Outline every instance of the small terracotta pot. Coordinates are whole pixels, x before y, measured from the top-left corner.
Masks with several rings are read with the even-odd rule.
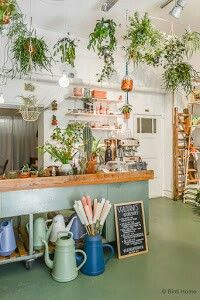
[[[89,161],[88,162],[86,168],[86,173],[89,174],[94,174],[96,173],[97,161],[95,157],[94,159],[92,159]]]
[[[27,42],[25,46],[26,50],[28,50],[29,53],[33,55],[34,54],[35,54],[37,50],[36,47],[35,47],[29,42]]]
[[[56,125],[58,125],[58,120],[52,120],[51,124],[55,126]]]
[[[10,16],[9,15],[5,15],[3,18],[3,24],[5,25],[10,23]]]
[[[123,116],[124,119],[129,119],[130,117],[130,112],[126,112],[128,113],[124,113]]]
[[[19,175],[20,178],[29,178],[30,176],[30,172],[20,172]]]
[[[129,92],[133,90],[133,80],[131,79],[125,79],[123,80],[122,81],[121,86],[121,90],[127,92]]]

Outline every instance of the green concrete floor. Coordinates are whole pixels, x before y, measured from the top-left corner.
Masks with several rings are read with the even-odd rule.
[[[0,299],[5,300],[16,300],[20,299],[29,300],[79,300],[123,300],[127,299],[134,300],[184,299],[200,299],[200,216],[194,215],[191,207],[180,202],[174,202],[166,198],[150,200],[150,235],[148,239],[149,243],[149,253],[144,255],[129,258],[122,260],[115,258],[110,261],[107,266],[106,271],[103,275],[96,277],[88,277],[80,273],[77,279],[69,283],[58,283],[51,279],[49,271],[44,264],[42,259],[35,262],[31,271],[27,271],[21,263],[0,266]],[[195,290],[197,294],[186,294],[186,290]],[[169,294],[168,288],[176,290],[176,294]]]

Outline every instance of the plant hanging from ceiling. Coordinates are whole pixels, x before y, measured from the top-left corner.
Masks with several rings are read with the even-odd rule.
[[[163,57],[162,64],[164,69],[163,78],[164,84],[167,91],[174,93],[181,87],[187,95],[192,91],[192,81],[199,76],[198,72],[193,68],[191,64],[187,62],[187,59],[191,57],[200,47],[200,40],[196,33],[190,33],[186,32],[183,36],[179,37],[175,36],[172,36],[166,39],[163,53]]]
[[[17,5],[15,0],[0,0],[0,26],[6,25],[9,24],[12,18],[15,14],[17,11]]]
[[[133,16],[129,17],[129,23],[126,34],[124,37],[124,39],[127,44],[124,48],[127,54],[128,60],[132,60],[137,66],[140,63],[144,63],[155,66],[159,65],[160,60],[163,49],[163,44],[164,34],[160,31],[155,28],[149,18],[147,12],[141,19],[138,12],[135,12]]]
[[[55,56],[59,55],[61,63],[65,63],[73,67],[74,67],[74,64],[76,56],[76,49],[78,40],[74,39],[71,38],[69,33],[68,32],[67,36],[59,40],[58,41],[54,46],[54,51],[53,55]]]
[[[102,19],[97,21],[96,25],[93,32],[90,34],[89,39],[89,43],[87,48],[90,50],[93,49],[97,54],[100,58],[103,58],[104,65],[101,73],[97,74],[98,78],[98,82],[100,82],[106,79],[110,79],[114,72],[115,72],[114,65],[114,61],[113,54],[116,49],[117,43],[116,36],[115,38],[117,24],[111,19],[106,19],[102,18]]]
[[[36,34],[36,30],[32,30],[25,33],[23,32],[20,33],[14,42],[13,46],[11,49],[15,63],[15,71],[13,71],[13,77],[16,75],[14,74],[19,72],[20,76],[30,74],[33,70],[37,71],[43,69],[50,71],[51,65],[51,61],[52,59],[46,43],[43,38],[39,38]]]

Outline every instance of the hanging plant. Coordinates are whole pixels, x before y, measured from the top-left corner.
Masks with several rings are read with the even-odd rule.
[[[17,5],[15,0],[0,0],[0,26],[4,25],[9,24],[14,14],[16,13],[17,9]]]
[[[180,38],[176,36],[172,36],[165,41],[165,45],[163,55],[163,66],[164,70],[163,79],[166,90],[170,92],[175,93],[180,87],[184,90],[187,95],[192,91],[192,81],[199,76],[197,71],[195,71],[191,64],[187,63],[187,57],[193,54],[199,48],[196,41],[196,37],[194,38],[192,33],[190,34],[186,33]]]
[[[46,43],[43,38],[41,38],[37,37],[35,29],[31,31],[33,32],[28,32],[24,35],[22,31],[18,36],[16,40],[15,40],[12,49],[11,47],[11,51],[13,54],[13,58],[16,62],[15,69],[13,76],[14,78],[15,72],[16,72],[20,74],[20,76],[29,74],[33,70],[37,71],[39,69],[44,69],[50,72],[51,62],[52,59]]]
[[[67,36],[59,40],[58,41],[54,46],[54,56],[60,55],[60,61],[63,63],[65,63],[74,67],[74,64],[76,56],[76,52],[77,42],[78,40],[70,38],[70,34],[68,32]]]
[[[98,78],[98,82],[100,82],[106,79],[110,79],[112,75],[115,71],[114,66],[114,61],[113,54],[116,48],[117,44],[116,38],[115,36],[117,24],[111,19],[106,19],[102,18],[102,19],[97,21],[96,25],[93,32],[90,34],[89,39],[89,43],[87,48],[90,50],[92,49],[96,52],[99,57],[99,58],[103,58],[104,65],[101,73],[97,74]]]
[[[159,65],[160,59],[162,53],[163,47],[163,41],[164,37],[163,33],[155,28],[151,22],[149,18],[147,12],[141,19],[137,11],[133,16],[129,17],[129,23],[127,33],[124,37],[124,40],[127,42],[128,46],[123,48],[126,51],[128,60],[132,60],[137,66],[140,63],[145,63],[155,66]]]
[[[170,67],[166,69],[163,75],[163,80],[167,91],[174,93],[180,88],[181,88],[185,91],[186,95],[187,95],[191,93],[193,88],[193,84],[192,83],[195,78],[199,77],[199,74],[189,63],[183,62]]]
[[[182,39],[185,49],[186,54],[188,59],[192,57],[194,53],[198,52],[200,49],[200,33],[196,32],[194,32],[186,31],[182,38]]]
[[[124,117],[124,119],[129,119],[130,118],[130,114],[132,110],[132,105],[128,104],[123,105],[120,109],[120,110]]]

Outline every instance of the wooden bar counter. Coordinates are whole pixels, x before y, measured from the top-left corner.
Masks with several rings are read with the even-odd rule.
[[[149,230],[149,206],[148,202],[149,198],[148,189],[148,181],[154,178],[154,173],[150,170],[146,171],[103,173],[91,175],[76,175],[70,176],[44,177],[21,179],[8,179],[0,180],[0,218],[34,214],[60,210],[72,208],[73,204],[75,200],[81,199],[82,195],[88,194],[93,198],[104,198],[109,199],[112,204],[132,201],[143,200],[144,206],[147,230]],[[113,208],[106,222],[105,234],[107,241],[115,241],[114,215]]]

